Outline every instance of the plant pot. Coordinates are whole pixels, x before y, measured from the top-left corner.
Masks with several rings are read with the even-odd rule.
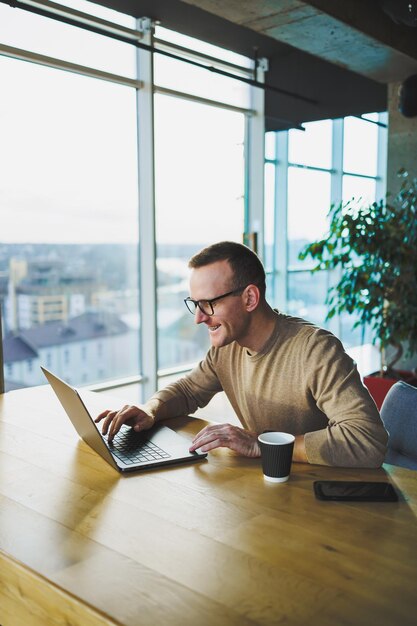
[[[380,410],[386,395],[391,387],[400,380],[417,387],[417,379],[413,372],[405,370],[395,370],[397,377],[382,377],[375,373],[364,377],[363,382],[368,389],[377,406],[378,410]]]

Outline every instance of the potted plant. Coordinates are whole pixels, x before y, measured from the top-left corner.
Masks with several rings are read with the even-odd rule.
[[[302,260],[309,257],[318,262],[312,271],[339,269],[339,282],[329,289],[326,302],[329,306],[327,320],[342,312],[358,315],[353,327],[369,325],[373,335],[373,342],[378,343],[381,353],[381,369],[378,380],[368,377],[364,380],[379,407],[390,386],[401,377],[414,385],[417,381],[413,372],[403,372],[393,368],[403,355],[405,346],[406,355],[413,355],[417,350],[417,178],[411,179],[404,169],[397,174],[401,177],[401,189],[391,202],[389,196],[383,200],[370,204],[354,198],[331,207],[329,214],[329,232],[324,239],[307,245],[298,256]],[[391,358],[387,360],[387,352],[393,352]]]

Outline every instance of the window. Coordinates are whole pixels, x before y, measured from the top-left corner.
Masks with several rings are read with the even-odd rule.
[[[303,125],[304,129],[303,131],[293,129],[289,131],[288,158],[290,163],[324,169],[330,169],[332,164],[332,124],[331,120],[323,120],[325,121],[313,122]]]
[[[58,349],[63,336],[70,338],[71,330],[94,345],[98,326],[101,335],[116,336],[132,346],[125,364],[120,361],[110,375],[116,377],[138,372],[138,333],[129,321],[138,315],[138,289],[137,248],[138,240],[136,148],[136,95],[134,89],[11,59],[0,58],[0,74],[4,91],[2,99],[0,162],[3,174],[0,184],[3,201],[0,212],[3,266],[9,272],[14,306],[5,320],[5,329],[21,334],[38,348]],[[47,340],[43,329],[45,322],[51,331]],[[31,93],[31,107],[26,106],[28,88]],[[15,219],[6,219],[10,212]],[[40,371],[38,383],[42,382]],[[74,372],[73,381],[78,382]]]
[[[59,370],[62,364],[57,356],[63,346],[85,340],[91,347],[99,340],[110,342],[108,377],[115,378],[139,373],[138,284],[137,250],[139,241],[136,110],[136,89],[130,86],[71,72],[1,56],[0,61],[2,95],[0,106],[0,165],[3,174],[0,183],[1,206],[0,210],[1,236],[0,270],[8,275],[8,299],[4,322],[5,341],[16,335],[39,351],[29,381],[21,368],[19,384],[42,384],[44,380],[39,365],[45,364],[41,356],[47,351],[47,366],[51,363]],[[135,71],[135,49],[125,44],[20,10],[1,5],[0,42],[100,70],[132,76]],[[88,383],[96,382],[96,369],[92,363]],[[82,383],[81,373],[74,370],[72,378],[74,384]],[[65,362],[69,363],[69,350],[64,348]],[[126,351],[123,360],[118,353]],[[84,3],[76,3],[81,10]]]
[[[112,73],[134,78],[136,72],[134,48],[118,41],[80,28],[76,28],[67,24],[22,10],[12,9],[2,4],[0,8],[0,42],[5,45],[15,47],[68,62]],[[98,5],[88,2],[68,2],[59,2],[83,12],[91,13],[91,8]],[[135,20],[124,16],[124,25],[134,29]],[[122,14],[112,11],[104,17],[114,22],[114,17]]]
[[[245,119],[242,114],[166,96],[158,95],[155,104],[156,158],[156,220],[158,283],[158,340],[159,368],[167,368],[177,364],[188,364],[201,358],[208,348],[207,334],[203,328],[196,327],[182,300],[188,295],[188,258],[204,246],[222,239],[241,241],[244,228],[244,165],[243,152]],[[173,117],[177,123],[172,124]]]
[[[202,358],[209,345],[206,329],[197,327],[182,301],[188,294],[188,259],[205,245],[224,239],[242,241],[245,219],[245,166],[244,153],[246,120],[243,109],[249,105],[249,88],[243,83],[211,73],[183,62],[155,55],[155,81],[157,88],[155,99],[155,176],[158,306],[158,363],[161,370],[179,365],[188,365]],[[158,27],[155,34],[168,42],[192,48],[210,56],[241,63],[242,73],[249,60],[196,40]],[[238,105],[243,112],[234,110]]]
[[[369,121],[377,121],[377,115],[368,116],[368,119],[361,119],[354,117],[345,117],[344,124],[343,155],[343,168],[344,172],[354,173],[373,177],[377,176],[378,136],[378,126]]]
[[[337,281],[337,275],[331,272],[310,273],[307,261],[299,261],[298,254],[305,245],[325,235],[327,228],[327,214],[331,204],[354,197],[360,197],[371,202],[385,194],[383,157],[386,140],[386,114],[370,114],[361,118],[348,117],[342,120],[327,120],[303,124],[305,131],[293,130],[277,133],[268,133],[266,137],[265,188],[265,224],[270,233],[264,235],[267,243],[268,296],[275,306],[291,314],[305,318],[321,326],[326,326],[341,338],[346,346],[358,345],[369,339],[367,329],[352,330],[354,317],[345,315],[326,323],[327,307],[325,303],[328,288]]]
[[[288,237],[289,257],[288,262],[291,269],[301,264],[298,258],[299,252],[303,245],[323,236],[326,231],[326,212],[325,208],[330,207],[331,199],[331,177],[330,172],[312,169],[307,169],[289,166],[288,171]]]
[[[225,238],[241,241],[249,211],[245,196],[251,166],[245,152],[254,106],[250,88],[245,84],[155,53],[153,85],[140,62],[141,52],[132,45],[42,16],[1,4],[0,15],[0,78],[3,92],[0,104],[0,199],[0,258],[1,296],[4,301],[4,341],[14,349],[20,341],[23,362],[28,349],[34,362],[30,378],[18,361],[13,373],[17,386],[44,383],[39,366],[44,364],[76,385],[143,377],[145,386],[151,378],[140,363],[145,338],[157,333],[158,358],[145,357],[161,369],[188,366],[203,355],[208,343],[205,333],[195,326],[182,301],[187,294],[187,259],[203,245]],[[170,49],[210,65],[216,64],[238,75],[253,76],[253,61],[159,27],[155,39],[160,49]],[[143,28],[145,40],[149,33],[140,21],[84,0],[63,0],[62,5],[105,19],[132,31]],[[157,310],[145,315],[149,294],[143,292],[143,277],[150,267],[157,266]],[[154,223],[138,223],[148,209],[140,195],[146,180],[155,180],[155,204]],[[143,148],[156,157],[151,177],[142,176],[140,152]],[[156,254],[141,258],[145,242],[154,238],[154,224]],[[141,124],[148,112],[150,135],[143,140]],[[5,365],[6,378],[11,371],[13,354]],[[14,57],[4,46],[20,49]],[[88,358],[88,369],[79,367]],[[140,96],[146,92],[147,105]]]

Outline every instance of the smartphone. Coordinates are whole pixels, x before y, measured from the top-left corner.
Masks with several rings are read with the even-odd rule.
[[[323,500],[350,501],[375,502],[394,502],[398,501],[398,495],[391,483],[381,482],[351,481],[315,481],[313,485],[315,494],[318,499]]]

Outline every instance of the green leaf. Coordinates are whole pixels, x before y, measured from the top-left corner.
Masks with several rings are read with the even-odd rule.
[[[346,312],[357,316],[354,327],[368,324],[374,329],[374,338],[382,345],[396,343],[400,340],[407,340],[411,351],[417,349],[417,181],[403,169],[399,173],[401,181],[401,191],[395,196],[388,194],[384,199],[371,203],[364,202],[362,198],[352,198],[346,202],[331,205],[328,212],[329,228],[327,236],[304,247],[299,256],[300,261],[310,258],[318,262],[313,271],[337,270],[340,279],[334,290],[329,290],[326,301],[329,307],[327,319],[332,319],[336,314]]]

